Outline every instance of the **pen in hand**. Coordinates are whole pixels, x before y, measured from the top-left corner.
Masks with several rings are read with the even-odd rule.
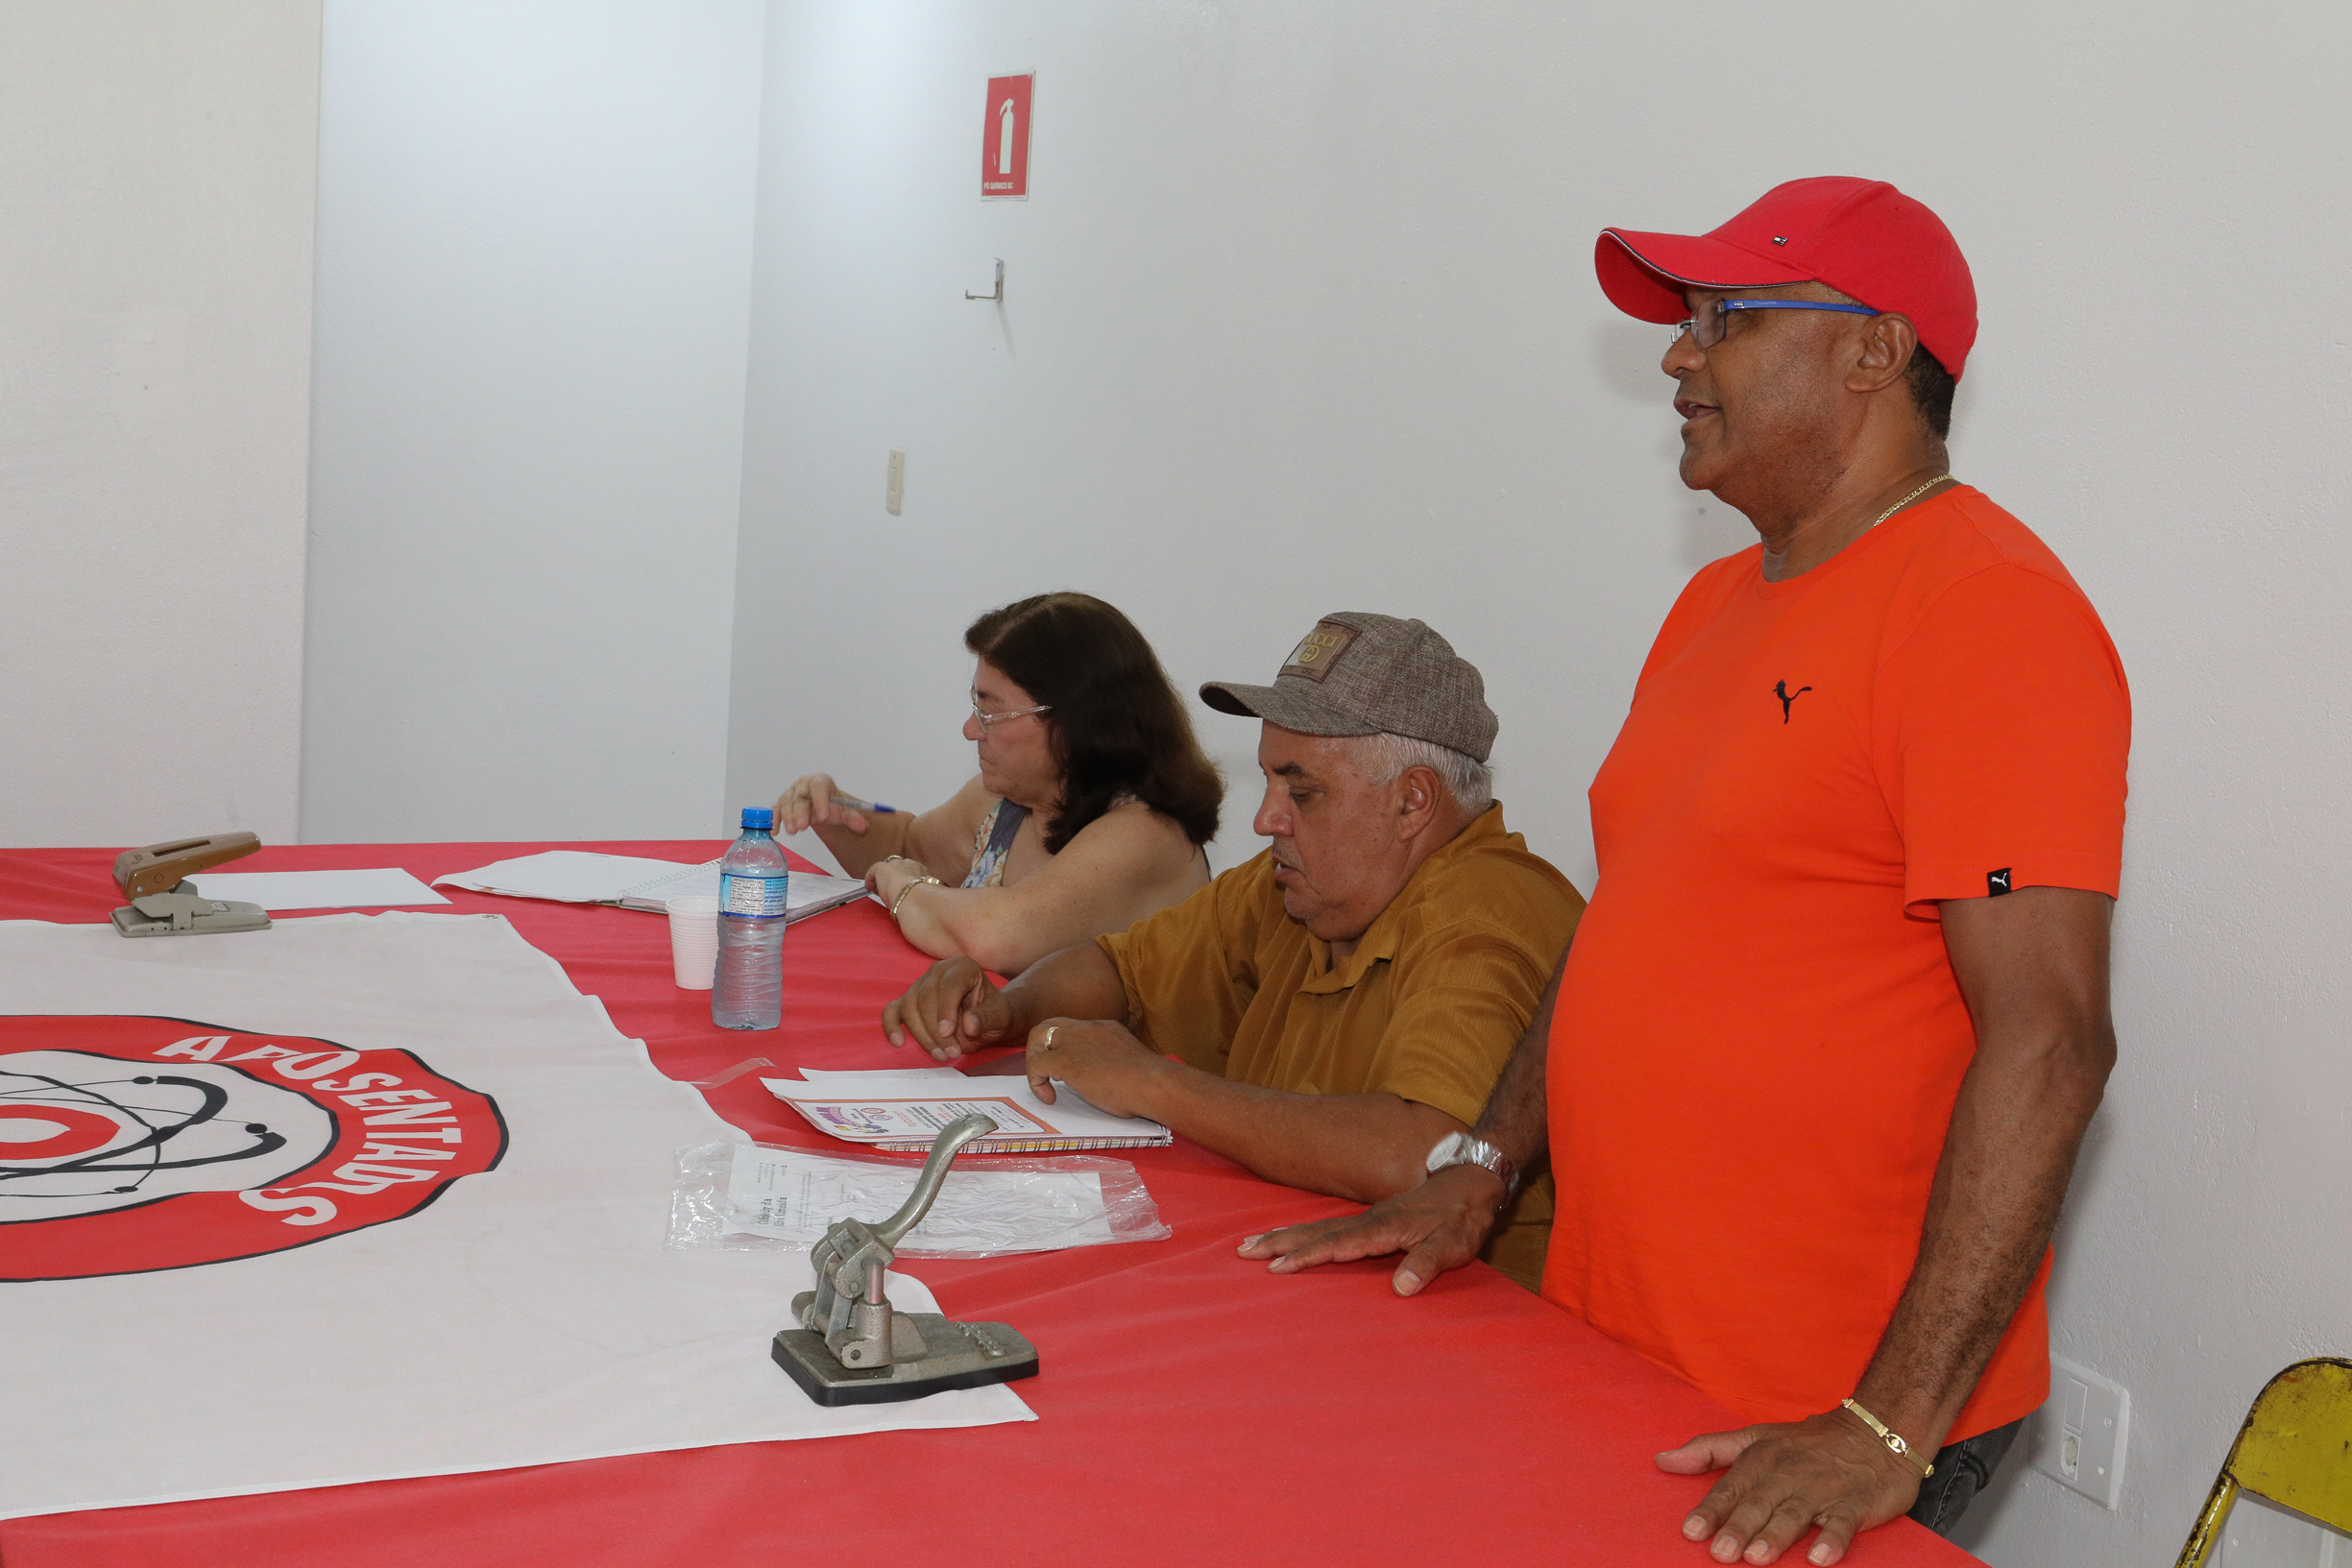
[[[834,790],[829,797],[833,804],[863,814],[896,814],[897,808],[887,805],[866,801]]]

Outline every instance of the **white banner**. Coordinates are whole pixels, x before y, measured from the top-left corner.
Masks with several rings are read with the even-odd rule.
[[[124,940],[109,927],[0,923],[0,1517],[513,1466],[713,1444],[1034,1418],[1007,1387],[953,1391],[908,1403],[822,1410],[768,1360],[768,1341],[810,1279],[805,1254],[678,1252],[664,1247],[676,1148],[731,1134],[692,1089],[668,1079],[503,918],[397,913],[279,921],[267,931]],[[935,1307],[918,1282],[894,1278],[892,1298],[910,1311]]]

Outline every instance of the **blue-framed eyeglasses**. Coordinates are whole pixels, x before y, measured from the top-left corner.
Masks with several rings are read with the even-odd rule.
[[[1748,310],[1805,310],[1871,315],[1880,314],[1867,305],[1775,299],[1714,299],[1698,307],[1694,316],[1675,326],[1673,341],[1679,343],[1684,333],[1692,333],[1695,348],[1705,350],[1720,343],[1726,334],[1731,312]]]

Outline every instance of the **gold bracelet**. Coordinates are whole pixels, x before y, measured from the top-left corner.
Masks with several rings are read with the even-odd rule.
[[[906,884],[892,902],[888,911],[891,918],[895,921],[898,917],[899,908],[905,899],[914,888],[925,884],[945,886],[945,884],[935,876],[925,875],[911,880]]]
[[[1923,1480],[1931,1478],[1934,1472],[1933,1464],[1917,1454],[1905,1440],[1849,1396],[1841,1401],[1841,1407],[1855,1415],[1873,1431],[1889,1451],[1919,1469]]]

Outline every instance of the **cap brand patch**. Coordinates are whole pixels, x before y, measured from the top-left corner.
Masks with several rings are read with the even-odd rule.
[[[1278,675],[1301,677],[1320,683],[1325,678],[1331,666],[1358,636],[1357,629],[1330,621],[1321,621],[1295,648],[1279,671]]]

